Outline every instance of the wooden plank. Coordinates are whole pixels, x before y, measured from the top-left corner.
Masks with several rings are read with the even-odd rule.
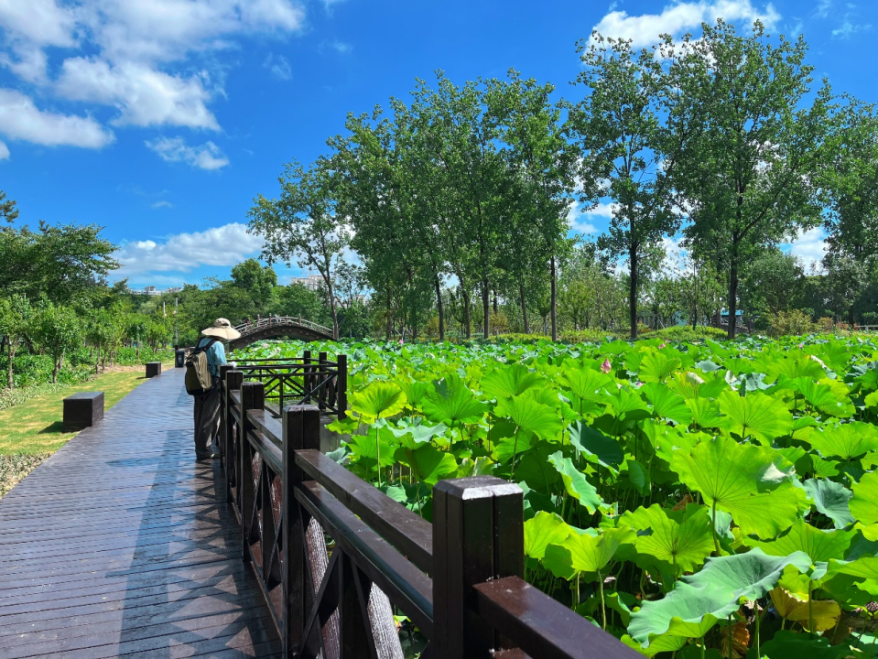
[[[0,501],[0,657],[168,657],[279,657],[281,645],[261,592],[251,572],[241,561],[242,534],[226,502],[225,481],[217,463],[195,461],[192,433],[192,400],[183,389],[184,369],[177,369],[148,380],[111,409],[101,423],[80,433]]]

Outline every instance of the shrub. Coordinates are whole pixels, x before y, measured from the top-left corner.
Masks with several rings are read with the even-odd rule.
[[[770,334],[774,336],[800,335],[814,332],[817,328],[808,315],[799,310],[792,310],[787,312],[781,311],[771,315],[769,320]]]

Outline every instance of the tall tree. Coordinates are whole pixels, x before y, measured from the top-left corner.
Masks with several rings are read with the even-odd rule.
[[[509,70],[508,81],[489,80],[486,95],[489,113],[499,122],[511,179],[511,199],[517,203],[507,205],[503,225],[505,229],[500,244],[505,245],[513,257],[506,262],[504,269],[510,271],[518,286],[522,312],[526,320],[526,297],[525,293],[526,271],[532,270],[535,263],[543,271],[548,261],[550,287],[551,340],[557,340],[557,286],[559,258],[569,250],[566,235],[569,229],[568,209],[575,186],[576,156],[565,138],[560,120],[560,108],[552,102],[550,96],[554,89],[552,84],[539,85],[535,79],[522,80],[518,71]]]
[[[588,93],[581,102],[570,107],[568,129],[582,150],[580,173],[584,183],[582,195],[586,205],[593,204],[594,195],[612,199],[612,217],[608,233],[599,238],[600,247],[615,256],[625,257],[628,267],[630,336],[637,337],[637,303],[645,251],[659,244],[665,235],[673,235],[680,225],[679,215],[675,212],[669,178],[676,162],[675,154],[680,138],[673,144],[660,118],[666,80],[659,62],[649,50],[634,52],[630,41],[608,38],[594,32],[588,46],[580,42],[579,51],[585,68],[575,82],[587,88]]]
[[[742,265],[770,246],[819,223],[821,209],[816,198],[816,177],[823,152],[823,140],[831,101],[829,85],[824,83],[811,103],[806,98],[811,91],[812,67],[804,63],[807,49],[803,38],[793,43],[780,36],[774,46],[760,22],[754,23],[752,36],[740,37],[732,26],[719,19],[716,25],[703,24],[703,36],[697,40],[687,36],[677,45],[668,36],[660,51],[669,65],[670,84],[669,119],[671,129],[686,136],[673,175],[675,187],[691,209],[686,235],[696,255],[709,258],[728,273],[727,305],[730,319],[736,319]],[[729,322],[729,338],[736,336],[735,322]]]
[[[29,300],[23,294],[14,294],[7,297],[0,297],[0,332],[6,340],[8,362],[7,367],[7,387],[11,390],[14,386],[14,360],[18,346],[30,327],[32,309]]]
[[[289,163],[280,177],[281,195],[278,199],[269,199],[259,194],[249,213],[248,230],[265,238],[262,256],[270,265],[280,260],[290,267],[295,259],[299,267],[319,272],[326,289],[333,323],[333,337],[338,339],[338,317],[334,289],[335,271],[348,243],[348,232],[343,220],[336,212],[335,182],[332,165],[326,158],[320,158],[307,169],[297,162]]]

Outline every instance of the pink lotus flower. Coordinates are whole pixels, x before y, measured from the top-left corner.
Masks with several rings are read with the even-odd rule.
[[[603,373],[607,374],[610,373],[612,367],[610,362],[609,359],[605,359],[605,360],[601,365],[600,369]]]
[[[799,345],[798,343],[798,348],[801,349],[805,346],[803,345],[805,344],[801,343]]]
[[[663,348],[667,347],[665,343],[661,343],[659,346],[659,349],[665,349]]]

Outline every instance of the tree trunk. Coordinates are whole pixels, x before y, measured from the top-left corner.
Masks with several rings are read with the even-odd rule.
[[[440,281],[438,275],[435,278],[435,289],[437,297],[437,302],[439,326],[439,340],[443,342],[445,338],[444,319],[444,312]]]
[[[468,341],[471,337],[471,324],[470,301],[469,294],[466,289],[462,287],[462,295],[464,303],[465,309],[465,337]]]
[[[7,345],[8,355],[8,364],[7,375],[8,389],[12,390],[14,385],[13,378],[13,360],[15,355],[14,342],[11,337],[8,337]]]
[[[387,321],[386,328],[386,340],[389,342],[391,338],[392,330],[391,298],[389,286],[387,289],[386,302]]]
[[[551,327],[551,337],[553,342],[558,340],[557,329],[557,298],[556,275],[556,269],[555,256],[553,254],[550,260],[550,276],[551,280],[550,293],[550,305]]]
[[[526,302],[525,291],[523,282],[520,282],[519,290],[522,313],[523,319],[524,331],[525,335],[530,333],[527,314],[527,307]]]
[[[490,332],[490,295],[489,284],[487,280],[482,281],[482,300],[484,321],[483,326],[483,338],[488,340]]]
[[[54,366],[52,376],[52,384],[57,383],[57,379],[58,373],[60,369],[60,357],[59,360],[55,360],[54,362]]]
[[[494,290],[493,293],[493,312],[495,315],[499,314],[498,295],[496,290]]]
[[[629,299],[629,304],[630,338],[633,340],[637,339],[637,299],[638,277],[638,266],[637,251],[636,247],[632,247],[629,251],[630,274]]]
[[[736,335],[736,323],[737,303],[736,299],[738,283],[738,268],[737,259],[733,258],[731,266],[729,289],[728,310],[729,314],[728,329],[727,335],[729,339],[734,339]]]

